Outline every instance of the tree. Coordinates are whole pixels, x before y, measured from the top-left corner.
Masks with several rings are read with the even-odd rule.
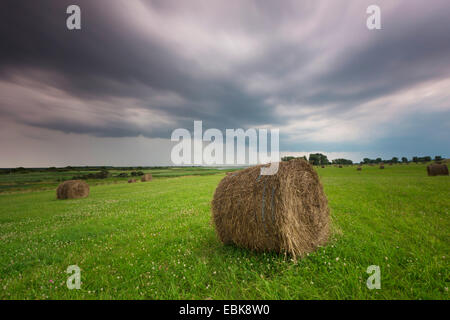
[[[442,156],[435,156],[434,160],[436,161],[440,161],[443,160]]]
[[[281,161],[289,161],[293,159],[304,159],[306,162],[307,160],[306,156],[299,157],[289,156],[285,156],[281,158]]]
[[[332,162],[334,164],[353,164],[353,161],[352,160],[339,158],[340,159],[333,159]]]
[[[320,155],[318,154],[310,154],[309,157],[309,163],[313,165],[320,165]]]
[[[320,157],[320,164],[322,165],[326,165],[330,163],[330,162],[327,157],[326,155],[320,154],[319,153]]]
[[[406,157],[402,157],[402,162],[404,163],[408,163],[408,159]]]
[[[315,153],[317,154],[310,154],[309,156],[309,160],[310,164],[315,165],[326,165],[330,163],[326,155],[324,155],[320,153]]]
[[[398,158],[397,157],[393,157],[391,160],[392,163],[398,163]]]

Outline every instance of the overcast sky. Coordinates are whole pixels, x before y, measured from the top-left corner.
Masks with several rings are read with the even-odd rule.
[[[87,165],[153,165],[170,164],[170,135],[175,128],[193,129],[193,120],[203,120],[203,128],[280,128],[281,151],[285,154],[317,151],[327,153],[331,159],[344,156],[359,162],[363,156],[389,158],[393,156],[435,155],[450,156],[450,4],[447,0],[366,1],[362,0],[266,1],[202,1],[60,0],[56,1],[2,0],[0,4],[0,33],[2,47],[0,51],[0,167]],[[77,3],[81,9],[81,30],[69,31],[66,26],[66,7]],[[382,30],[368,30],[366,9],[372,3],[381,7]]]

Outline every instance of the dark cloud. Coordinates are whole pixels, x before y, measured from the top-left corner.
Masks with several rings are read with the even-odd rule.
[[[447,1],[420,2],[416,1],[381,1],[383,30],[367,31],[365,9],[371,1],[285,1],[243,1],[238,4],[221,1],[126,1],[64,1],[36,1],[16,0],[0,2],[0,33],[3,48],[0,52],[0,113],[22,124],[61,131],[105,137],[132,137],[142,135],[148,137],[169,138],[172,130],[178,127],[192,128],[193,120],[203,120],[204,127],[229,128],[273,126],[282,128],[283,148],[323,146],[337,151],[352,146],[362,147],[355,141],[363,128],[389,127],[389,119],[380,119],[375,122],[369,111],[359,116],[363,106],[374,104],[380,99],[387,105],[386,96],[394,99],[427,83],[440,82],[450,77],[450,6]],[[78,4],[82,10],[82,31],[68,31],[65,26],[66,9],[69,4]],[[437,99],[440,111],[449,109],[449,104]],[[409,107],[405,101],[399,110],[405,110]],[[415,117],[404,117],[404,121],[415,121]],[[441,130],[448,130],[448,124],[443,124]],[[415,136],[398,134],[405,139]],[[329,139],[325,136],[320,131],[329,132]],[[431,108],[429,119],[435,119]]]

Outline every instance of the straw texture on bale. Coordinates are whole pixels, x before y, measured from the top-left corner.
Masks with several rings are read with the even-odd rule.
[[[84,198],[88,196],[90,191],[89,186],[87,183],[81,180],[71,180],[63,182],[59,185],[56,192],[57,194],[57,199],[73,199]]]
[[[447,165],[445,164],[431,164],[427,166],[427,170],[428,176],[449,175],[449,171]]]
[[[329,213],[328,202],[317,174],[313,167],[303,159],[292,159],[294,160],[280,162],[278,172],[274,175],[260,175],[261,165],[241,170],[232,175],[224,177],[216,188],[212,203],[212,217],[218,237],[224,244],[233,243],[238,246],[257,251],[274,251],[292,255],[294,258],[313,251],[318,246],[326,243],[329,235]]]
[[[141,179],[142,182],[151,181],[152,179],[152,175],[150,174],[144,174]]]

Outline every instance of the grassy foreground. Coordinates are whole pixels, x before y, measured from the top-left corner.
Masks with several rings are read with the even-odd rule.
[[[450,177],[427,177],[425,167],[421,165],[395,165],[380,171],[377,167],[364,167],[360,173],[353,167],[318,169],[331,208],[334,233],[329,244],[295,263],[284,256],[269,253],[258,254],[231,246],[223,246],[217,239],[210,221],[210,203],[215,187],[224,174],[156,179],[149,183],[97,185],[91,187],[90,197],[82,200],[57,201],[53,190],[22,193],[0,194],[0,299],[294,299],[448,299],[450,242]],[[81,290],[69,290],[66,286],[68,265],[78,265],[81,269]],[[381,269],[381,290],[368,290],[366,268],[371,265],[379,265]]]

